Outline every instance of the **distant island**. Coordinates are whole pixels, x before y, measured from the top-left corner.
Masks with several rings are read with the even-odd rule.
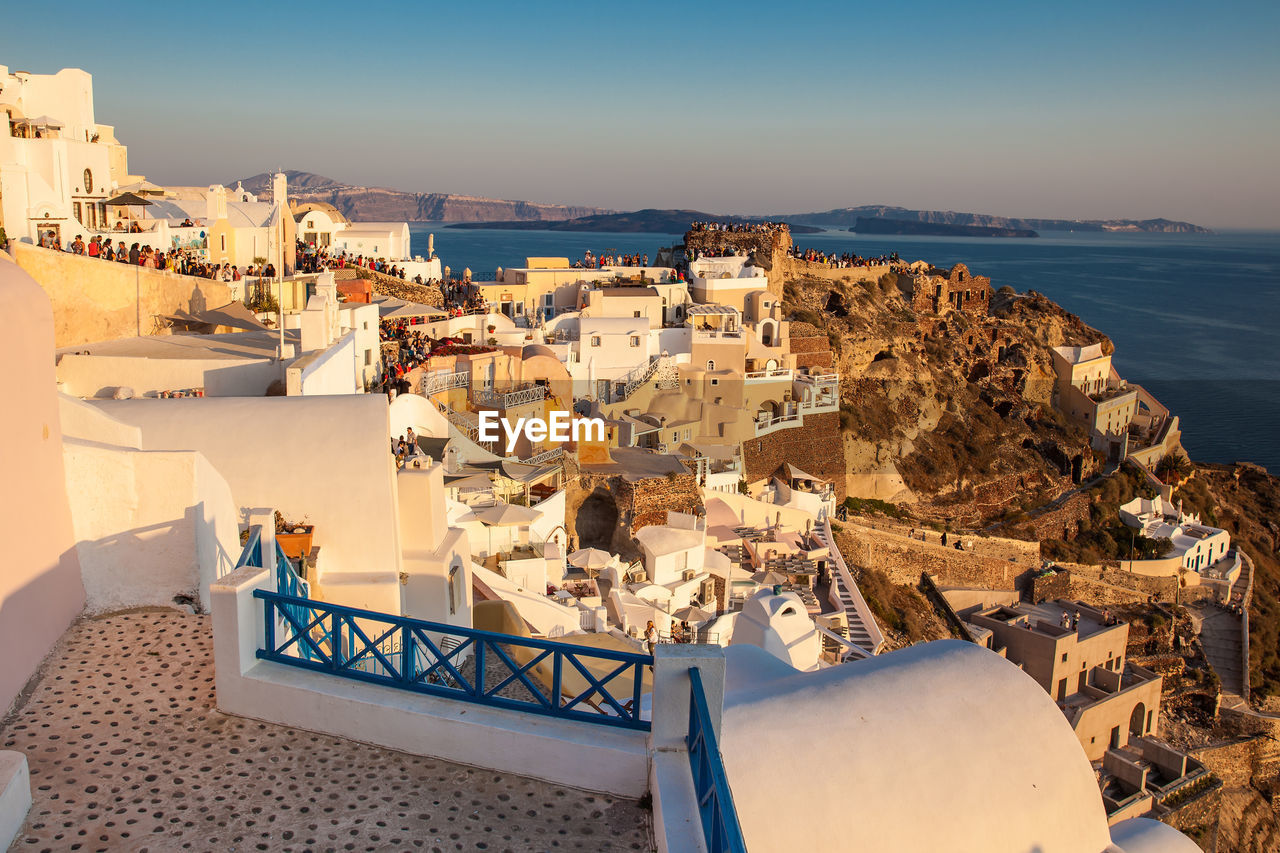
[[[500,229],[601,232],[683,234],[694,221],[713,221],[731,224],[752,224],[767,221],[762,217],[725,217],[697,210],[663,209],[645,209],[627,213],[603,213],[554,222],[513,220],[493,222],[468,222],[451,224],[450,228],[473,229]],[[812,226],[793,224],[789,227],[793,233],[818,233],[825,229]]]
[[[385,188],[375,188],[345,184],[324,176],[297,170],[286,170],[289,198],[301,202],[324,202],[332,205],[350,221],[480,221],[513,220],[543,223],[608,212],[601,208],[551,204],[442,193],[417,193]],[[270,193],[270,175],[264,173],[239,180],[245,189],[255,194]],[[231,181],[228,185],[234,187],[238,181]]]
[[[1095,220],[1030,219],[961,212],[911,209],[884,205],[867,205],[816,212],[754,216],[727,216],[692,210],[644,210],[625,212],[596,207],[555,204],[444,193],[416,192],[348,184],[319,174],[297,170],[286,170],[290,198],[299,202],[324,202],[332,205],[351,221],[389,221],[466,223],[475,228],[543,229],[573,231],[613,231],[627,233],[683,233],[693,220],[736,222],[786,221],[794,234],[813,233],[828,229],[855,229],[860,217],[912,223],[1001,229],[1041,231],[1213,233],[1192,223],[1162,219],[1135,220],[1123,219]],[[254,194],[270,193],[270,176],[264,173],[228,182],[233,188],[238,183]],[[862,233],[941,234],[957,236],[957,232],[866,232]]]
[[[970,237],[1015,238],[1034,238],[1040,235],[1033,229],[949,224],[874,217],[858,217],[854,226],[848,230],[861,234]]]
[[[860,217],[949,225],[957,225],[1041,231],[1192,233],[1213,233],[1208,229],[1191,223],[1160,218],[1144,220],[1119,219],[1097,220],[1076,220],[1029,218],[1017,218],[951,211],[922,210],[882,205],[865,205],[812,213],[780,214],[772,218],[829,228],[846,229],[853,228]]]

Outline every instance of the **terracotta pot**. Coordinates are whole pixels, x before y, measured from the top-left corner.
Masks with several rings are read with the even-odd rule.
[[[305,530],[301,533],[276,533],[276,539],[285,555],[290,558],[296,558],[303,557],[309,554],[313,546],[313,525],[297,525],[290,528],[292,530]]]

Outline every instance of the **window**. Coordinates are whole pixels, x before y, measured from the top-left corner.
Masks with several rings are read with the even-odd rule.
[[[1068,656],[1066,652],[1063,652],[1061,656],[1061,660],[1062,662],[1066,662]]]
[[[634,310],[636,311],[633,311],[633,318],[639,318],[642,316],[642,312],[638,310]]]
[[[93,191],[93,177],[90,169],[85,168],[83,175],[83,189],[86,194],[91,194]]]
[[[601,336],[591,336],[591,347],[601,347]]]
[[[305,227],[310,230],[315,228],[314,221],[312,220],[307,220]]]
[[[707,371],[713,371],[716,369],[714,360],[707,360],[706,367]]]
[[[630,336],[630,346],[637,349],[640,345],[640,340],[639,336]]]
[[[718,378],[712,378],[709,383],[713,386],[718,386]]]
[[[226,234],[220,235],[221,246],[221,250],[225,252],[226,248]]]
[[[82,202],[73,202],[73,212],[74,218],[78,221],[82,220]]]
[[[372,350],[365,350],[364,357],[364,362],[365,366],[371,366],[372,362]]]

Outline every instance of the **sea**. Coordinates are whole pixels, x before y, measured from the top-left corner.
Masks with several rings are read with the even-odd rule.
[[[1208,234],[1045,232],[1036,239],[868,236],[831,231],[793,235],[797,245],[830,252],[875,256],[896,252],[906,260],[924,259],[942,268],[964,262],[974,274],[990,276],[994,289],[1008,284],[1019,291],[1037,290],[1111,337],[1117,349],[1112,363],[1125,379],[1143,385],[1180,417],[1184,446],[1195,461],[1221,463],[1251,460],[1280,475],[1280,232],[1227,232]],[[652,260],[660,247],[682,243],[683,235],[451,228],[445,223],[411,223],[412,253],[425,256],[428,234],[434,234],[436,253],[457,273],[469,267],[476,278],[489,278],[498,267],[522,266],[526,257],[550,256],[579,259],[585,254],[647,253]]]

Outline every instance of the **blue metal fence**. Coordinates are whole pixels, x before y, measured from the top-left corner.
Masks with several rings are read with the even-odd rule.
[[[647,731],[651,723],[641,717],[640,709],[644,672],[653,663],[650,655],[585,647],[424,621],[259,589],[253,594],[264,602],[266,648],[257,652],[259,658],[347,678],[471,702],[580,721]]]
[[[745,853],[746,849],[723,764],[698,668],[692,666],[689,671],[691,685],[690,720],[686,740],[699,811],[708,853]]]

